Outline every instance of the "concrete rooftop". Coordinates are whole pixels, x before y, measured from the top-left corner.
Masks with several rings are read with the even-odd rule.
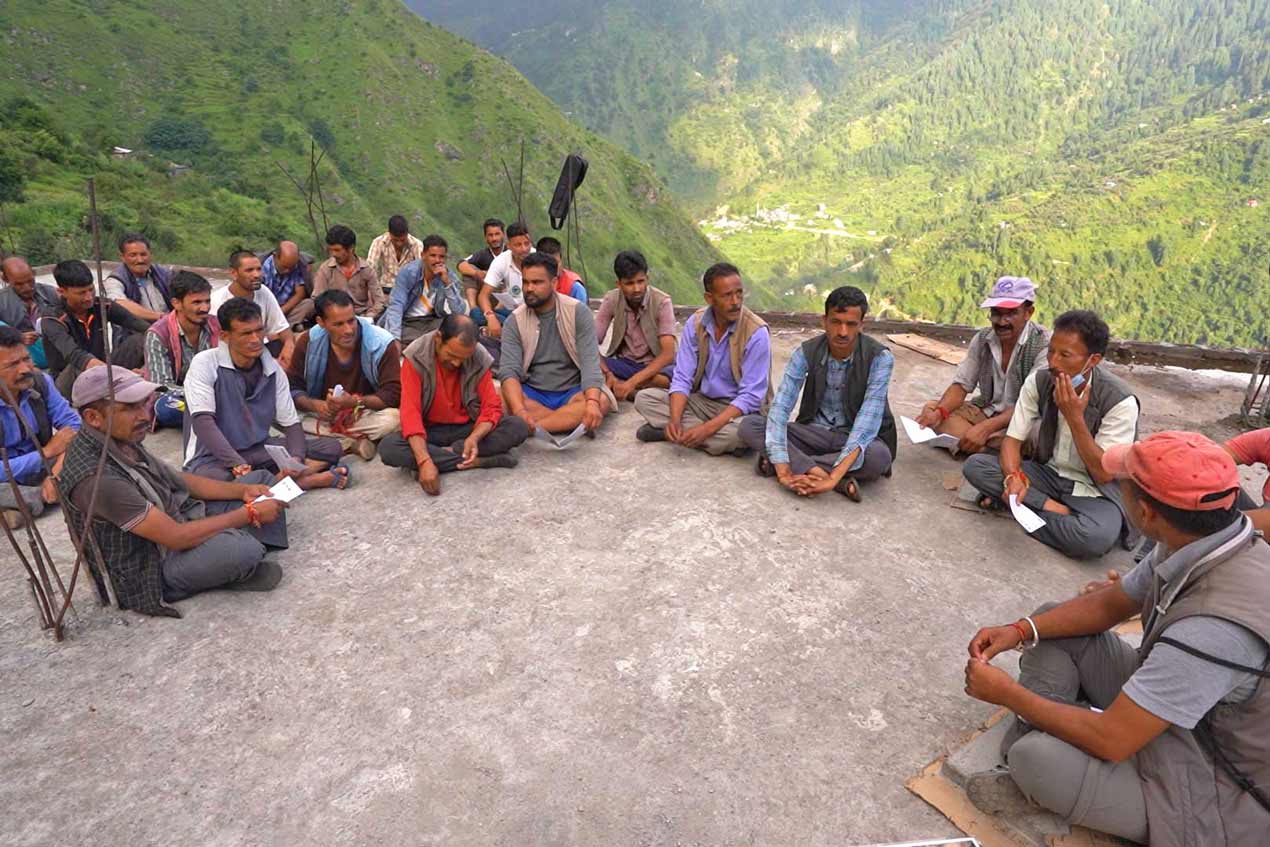
[[[954,835],[952,824],[904,789],[902,782],[992,712],[961,693],[966,643],[978,625],[1008,620],[1130,559],[1124,552],[1095,563],[1070,562],[1027,538],[1013,522],[949,508],[943,478],[960,467],[946,452],[903,444],[893,479],[866,486],[862,505],[834,494],[804,501],[753,475],[753,462],[636,442],[637,414],[628,409],[607,421],[598,439],[558,452],[526,444],[518,470],[450,474],[439,499],[426,498],[411,479],[379,464],[354,461],[355,487],[307,494],[290,509],[291,548],[278,555],[285,581],[270,594],[211,593],[180,603],[184,620],[158,620],[98,607],[84,582],[76,593],[78,620],[62,645],[39,633],[26,584],[11,553],[0,576],[0,844],[413,845],[845,845]],[[1146,431],[1187,427],[1228,437],[1247,377],[1154,368],[1120,369],[1141,392]],[[910,414],[945,388],[953,368],[898,347],[892,408]],[[73,558],[60,515],[39,523],[65,574]],[[148,443],[175,460],[180,436],[167,430]],[[781,332],[777,374],[801,334]]]

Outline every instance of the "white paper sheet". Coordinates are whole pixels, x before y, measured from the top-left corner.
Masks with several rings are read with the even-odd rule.
[[[268,499],[275,499],[284,503],[288,503],[300,496],[303,492],[293,478],[287,476],[269,488],[269,495],[262,495],[253,502],[258,502]]]
[[[910,441],[914,444],[928,443],[932,446],[941,447],[955,452],[959,445],[959,439],[951,435],[937,433],[932,429],[921,426],[916,420],[900,415],[901,422]]]
[[[290,455],[283,446],[265,444],[265,449],[267,453],[277,466],[281,470],[303,471],[306,466]]]
[[[1029,507],[1018,502],[1017,495],[1011,494],[1009,498],[1009,504],[1013,515],[1017,522],[1030,534],[1046,526],[1046,522]]]
[[[581,437],[586,431],[584,424],[579,424],[577,428],[566,435],[560,436],[550,433],[540,427],[535,430],[535,437],[559,449],[563,449]]]
[[[505,309],[514,310],[520,305],[517,301],[511,294],[504,292],[494,292],[495,299],[498,305]]]

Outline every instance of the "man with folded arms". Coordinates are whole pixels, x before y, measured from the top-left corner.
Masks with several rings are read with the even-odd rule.
[[[180,617],[179,611],[165,605],[211,589],[270,591],[281,579],[281,567],[264,559],[267,547],[286,548],[287,538],[282,502],[270,499],[254,502],[268,493],[272,475],[261,471],[246,473],[231,483],[180,472],[153,456],[142,444],[150,429],[150,408],[157,386],[120,367],[99,367],[83,372],[73,386],[72,401],[83,417],[83,425],[67,449],[59,481],[77,533],[87,516],[120,607],[148,615]],[[93,482],[103,449],[107,456],[100,482]]]
[[[440,494],[440,474],[482,468],[514,468],[518,462],[508,452],[526,440],[530,432],[522,418],[505,415],[491,372],[493,357],[478,343],[477,326],[469,316],[452,314],[443,319],[438,330],[419,338],[406,349],[402,375],[401,431],[385,436],[379,452],[385,465],[415,470],[422,489],[431,496]]]
[[[1110,446],[1101,457],[1102,472],[1118,482],[1129,519],[1157,547],[1127,575],[1061,604],[1050,603],[1012,624],[981,629],[970,642],[964,689],[971,697],[1009,709],[1015,715],[1001,745],[1007,765],[971,775],[966,788],[971,801],[991,814],[1035,811],[1032,802],[1076,824],[1152,847],[1236,847],[1264,843],[1270,823],[1270,616],[1270,550],[1235,504],[1241,481],[1233,459],[1202,434],[1164,431],[1135,444]],[[1143,622],[1142,647],[1135,650],[1112,630],[1139,612]],[[1018,682],[989,662],[1011,648],[1023,649]]]

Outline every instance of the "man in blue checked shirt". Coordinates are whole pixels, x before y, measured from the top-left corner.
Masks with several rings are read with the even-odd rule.
[[[887,347],[861,332],[869,301],[860,289],[848,286],[835,289],[825,301],[824,333],[808,341],[793,352],[768,415],[752,414],[741,420],[740,435],[745,444],[760,452],[755,471],[762,477],[776,477],[780,484],[802,496],[814,496],[834,490],[857,502],[861,501],[859,483],[890,475],[897,447],[896,426],[887,400],[895,359]],[[803,398],[793,421],[789,420],[801,390]]]

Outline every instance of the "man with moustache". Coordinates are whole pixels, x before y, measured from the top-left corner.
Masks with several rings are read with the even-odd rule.
[[[969,457],[963,469],[964,477],[984,496],[981,505],[1004,509],[1011,495],[1037,513],[1047,523],[1032,533],[1034,538],[1073,558],[1101,557],[1119,542],[1129,550],[1138,538],[1126,516],[1119,487],[1103,467],[1102,456],[1110,447],[1135,443],[1141,406],[1127,384],[1101,365],[1110,337],[1108,325],[1093,312],[1080,310],[1066,312],[1055,320],[1048,348],[1047,367],[1036,370],[1024,381],[998,457],[982,453]],[[1024,442],[1032,444],[1031,458],[1025,461],[1022,456]]]
[[[301,329],[312,321],[314,310],[312,299],[308,297],[308,267],[297,245],[293,241],[283,240],[278,243],[275,249],[263,258],[261,270],[263,285],[273,293],[284,314],[292,327]]]
[[[1050,333],[1032,320],[1036,297],[1034,283],[1025,277],[1000,277],[981,307],[989,310],[991,325],[979,331],[972,339],[965,358],[958,368],[952,383],[939,400],[926,403],[916,420],[921,425],[960,439],[959,452],[969,454],[999,449],[1024,380],[1044,363]],[[968,401],[969,392],[976,390],[976,396]]]
[[[669,391],[650,387],[636,395],[635,408],[648,422],[637,431],[637,438],[646,442],[668,441],[689,448],[702,449],[712,455],[743,454],[747,449],[739,434],[739,419],[747,415],[765,412],[771,400],[770,370],[772,362],[770,333],[765,322],[743,305],[744,291],[740,270],[728,263],[717,263],[706,270],[702,279],[707,306],[694,314],[685,324],[677,354]]]
[[[602,354],[601,365],[608,386],[618,400],[633,400],[635,395],[644,388],[669,389],[676,349],[674,307],[669,295],[649,284],[649,268],[644,256],[637,250],[619,252],[614,261],[614,272],[618,286],[606,294],[601,303],[596,318],[597,337],[602,343],[611,326],[612,336]]]
[[[760,476],[775,477],[781,486],[808,498],[834,490],[857,502],[861,500],[859,484],[889,474],[897,451],[896,426],[887,400],[895,358],[884,345],[861,332],[869,302],[861,289],[844,285],[831,292],[825,302],[824,333],[802,344],[791,356],[769,414],[748,415],[740,423],[740,438],[759,453],[756,469]],[[789,420],[801,391],[802,399],[795,421]]]
[[[54,475],[60,470],[65,450],[80,427],[80,418],[57,390],[51,378],[35,369],[21,332],[11,326],[0,327],[0,430],[9,463],[0,462],[0,506],[4,519],[12,529],[26,522],[21,506],[33,517],[39,516],[47,505],[58,501],[51,477],[46,475],[46,461],[51,461]]]
[[[440,235],[427,235],[422,242],[422,254],[420,258],[403,266],[397,276],[383,321],[383,327],[405,346],[422,336],[434,331],[447,314],[468,314],[459,280],[447,268],[448,244]]]
[[[488,217],[483,224],[483,235],[486,247],[469,255],[458,263],[457,270],[463,279],[463,287],[465,300],[469,308],[469,314],[480,328],[485,325],[484,315],[478,303],[480,289],[494,260],[506,249],[505,225],[501,219]]]
[[[182,617],[176,609],[163,605],[212,589],[268,591],[281,580],[281,567],[264,559],[268,548],[286,548],[287,540],[283,502],[256,499],[268,495],[272,474],[260,470],[242,475],[234,481],[221,481],[179,471],[154,457],[142,444],[150,429],[150,405],[158,386],[122,368],[105,366],[83,372],[73,386],[72,401],[82,414],[84,424],[67,449],[59,480],[76,533],[89,521],[98,550],[120,607],[153,616]],[[104,451],[106,455],[99,483],[93,482]]]
[[[118,242],[120,264],[107,278],[104,283],[107,297],[121,306],[135,316],[147,322],[153,322],[170,310],[169,270],[153,263],[150,244],[147,238],[139,233],[125,233]]]
[[[250,300],[258,306],[263,316],[265,337],[268,350],[284,368],[288,365],[295,349],[295,335],[273,292],[263,285],[262,263],[252,252],[240,249],[232,253],[229,258],[231,283],[214,291],[210,302],[211,312],[215,315],[228,300],[238,297]]]
[[[212,288],[208,280],[194,272],[182,270],[176,273],[171,280],[172,310],[150,326],[145,335],[145,353],[144,378],[163,387],[166,391],[158,396],[154,407],[157,427],[180,427],[185,407],[183,386],[190,363],[197,354],[218,345],[221,325],[210,313]]]
[[[524,223],[519,221],[506,228],[507,249],[494,258],[482,281],[478,296],[478,304],[486,324],[488,334],[495,339],[501,339],[503,328],[502,323],[510,314],[514,307],[500,305],[496,302],[495,293],[508,294],[517,305],[523,303],[522,266],[524,259],[534,251],[528,228]]]
[[[8,286],[0,291],[0,322],[21,331],[36,368],[46,368],[47,364],[38,325],[43,312],[56,307],[60,300],[55,287],[37,283],[34,273],[24,258],[11,256],[0,262],[0,276]]]

